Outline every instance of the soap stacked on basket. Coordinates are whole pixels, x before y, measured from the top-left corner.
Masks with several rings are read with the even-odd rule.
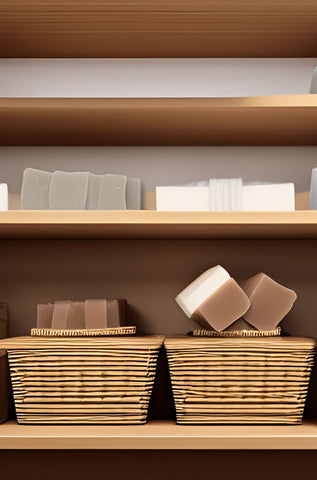
[[[314,358],[315,340],[291,337],[280,337],[279,323],[291,309],[297,297],[294,291],[278,283],[264,273],[260,273],[239,284],[219,265],[204,272],[177,296],[176,300],[186,315],[199,323],[205,330],[195,330],[193,337],[171,338],[165,340],[178,423],[187,424],[296,424],[301,422]]]

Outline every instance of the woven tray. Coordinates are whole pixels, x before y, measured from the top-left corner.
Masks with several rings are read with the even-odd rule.
[[[281,328],[277,327],[276,329],[272,330],[265,331],[251,330],[234,330],[230,331],[230,330],[218,332],[213,330],[199,329],[189,333],[189,335],[196,337],[273,337],[281,335]]]
[[[79,329],[75,330],[65,329],[41,329],[37,328],[31,329],[31,336],[48,337],[88,337],[107,336],[130,335],[136,334],[136,326],[127,326],[123,327],[102,329]]]
[[[164,341],[167,354],[176,410],[177,423],[182,424],[300,424],[302,419],[314,356],[316,340],[292,337],[224,338],[188,337],[168,338]]]
[[[8,354],[11,379],[18,423],[27,424],[141,424],[146,422],[149,401],[155,377],[158,354],[163,341],[163,336],[126,337],[125,337],[57,338],[35,337],[18,337],[0,341],[0,348],[6,349]]]

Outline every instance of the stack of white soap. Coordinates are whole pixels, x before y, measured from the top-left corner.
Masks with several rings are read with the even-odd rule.
[[[56,171],[52,173],[31,168],[27,168],[24,172],[21,194],[21,209],[30,210],[119,210],[126,209],[137,210],[141,209],[141,183],[140,179],[127,177],[123,175],[115,175],[111,174],[101,175],[97,175],[86,172],[70,172]]]
[[[293,183],[271,184],[251,184],[243,185],[241,177],[236,179],[212,179],[207,182],[201,182],[197,185],[179,186],[160,186],[156,187],[156,207],[158,211],[295,211],[295,191]]]

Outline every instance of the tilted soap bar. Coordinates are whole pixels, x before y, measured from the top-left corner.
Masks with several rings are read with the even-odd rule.
[[[250,309],[242,315],[244,319],[259,330],[271,330],[275,328],[291,309],[297,297],[296,293],[292,290],[285,287],[275,281],[267,275],[263,273],[259,273],[240,284],[250,300]]]
[[[72,330],[81,329],[97,329],[114,328],[127,325],[127,301],[124,299],[103,299],[99,300],[87,300],[84,302],[73,302],[69,300],[61,301],[57,301],[53,304],[39,304],[37,307],[37,328],[46,329],[68,329]]]
[[[242,316],[250,308],[250,302],[247,296],[237,283],[224,268],[219,265],[206,271],[187,287],[176,297],[176,301],[188,317],[192,318],[198,322],[202,327],[207,329],[211,327],[217,331],[222,331]]]

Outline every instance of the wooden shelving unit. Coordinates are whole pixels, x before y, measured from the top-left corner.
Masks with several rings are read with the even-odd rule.
[[[86,238],[157,239],[212,239],[225,238],[229,239],[242,238],[265,238],[276,239],[280,238],[293,239],[317,238],[317,211],[275,212],[174,212],[140,211],[130,211],[16,211],[0,212],[0,238],[29,238],[33,239],[42,238]]]
[[[85,0],[78,2],[67,0],[60,2],[39,0],[36,4],[31,0],[2,0],[0,6],[0,57],[97,57],[299,57],[317,57],[317,6],[315,0],[304,0],[300,2],[277,0],[273,2],[266,0],[255,0],[248,2],[241,0],[189,0],[185,1],[173,0],[138,0],[133,2],[104,0],[92,2]]]
[[[312,421],[305,421],[302,425],[294,426],[180,426],[171,421],[158,421],[153,420],[144,425],[136,426],[48,426],[19,425],[14,421],[10,421],[0,426],[0,450],[22,450],[39,449],[52,450],[56,449],[71,450],[83,449],[88,450],[226,450],[283,450],[317,450],[317,423]]]
[[[234,98],[4,98],[0,99],[0,146],[57,145],[61,146],[114,145],[264,145],[317,145],[317,94]]]

